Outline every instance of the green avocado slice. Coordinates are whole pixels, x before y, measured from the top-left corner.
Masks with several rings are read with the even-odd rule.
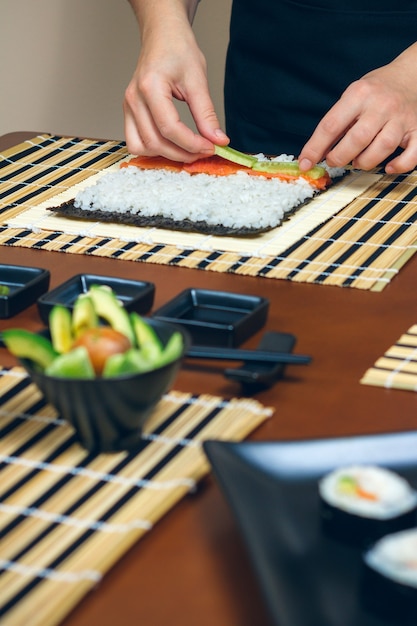
[[[136,343],[139,349],[145,357],[147,359],[152,362],[156,361],[159,357],[163,349],[163,346],[156,332],[148,322],[136,313],[134,312],[130,314],[131,324],[135,335]]]
[[[45,369],[45,374],[56,377],[68,378],[91,379],[95,378],[95,373],[93,367],[89,358],[87,349],[83,346],[80,346],[70,351],[56,357]]]
[[[134,346],[135,338],[134,333],[130,321],[129,315],[123,306],[118,301],[113,291],[104,285],[92,285],[88,292],[92,300],[97,315],[106,321],[111,327],[125,335],[130,341]]]
[[[309,170],[304,172],[300,170],[298,161],[259,161],[253,165],[252,170],[261,172],[287,175],[300,176],[302,175],[311,179],[316,179],[320,178],[326,174],[325,168],[320,166],[315,166]]]
[[[171,336],[166,345],[163,349],[159,357],[155,362],[154,367],[161,367],[178,359],[182,353],[184,346],[183,338],[180,332],[176,331]]]
[[[75,339],[80,336],[87,330],[95,327],[99,325],[98,319],[91,296],[87,293],[79,296],[75,302],[72,314],[72,331]]]
[[[102,375],[105,378],[115,377],[123,375],[142,373],[155,369],[154,364],[142,354],[142,351],[135,348],[133,348],[123,353],[115,354],[110,356],[106,361]]]
[[[57,353],[65,353],[71,350],[73,344],[72,323],[72,316],[70,310],[62,305],[55,305],[52,309],[49,316],[49,329],[50,331],[52,344]]]
[[[8,350],[15,356],[19,358],[25,358],[30,360],[44,369],[51,364],[58,354],[48,339],[40,335],[24,329],[7,329],[2,332],[2,338]]]
[[[241,152],[229,146],[221,146],[215,145],[215,154],[220,157],[232,162],[251,168],[257,162],[257,158],[255,156]]]

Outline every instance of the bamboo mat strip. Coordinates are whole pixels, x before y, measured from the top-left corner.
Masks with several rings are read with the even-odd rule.
[[[383,387],[417,391],[417,324],[414,325],[396,341],[394,345],[387,349],[384,355],[377,360],[372,367],[366,371],[360,382],[365,384]]]
[[[251,399],[225,399],[208,395],[192,395],[173,390],[164,396],[148,420],[139,451],[96,455],[86,452],[76,442],[72,428],[59,418],[21,368],[0,369],[0,527],[1,547],[0,570],[0,621],[5,626],[52,626],[58,624],[86,593],[96,585],[113,564],[185,495],[194,489],[198,481],[210,470],[200,445],[207,439],[241,440],[272,414],[272,410]]]
[[[100,176],[105,168],[115,166],[128,155],[124,143],[111,141],[103,142],[77,138],[42,135],[0,154],[0,216],[3,224],[0,228],[0,245],[40,248],[53,251],[106,257],[141,262],[180,266],[210,271],[234,273],[268,278],[381,291],[396,275],[417,250],[417,173],[395,176],[354,172],[301,209],[282,227],[253,239],[211,237],[151,229],[138,229],[88,222],[81,224],[58,218],[52,219],[55,226],[46,228],[45,211],[37,212],[59,193],[73,193],[74,188],[87,184],[91,177]]]

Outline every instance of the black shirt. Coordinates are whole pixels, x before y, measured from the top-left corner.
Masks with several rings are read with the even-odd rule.
[[[233,0],[229,45],[226,64],[225,97],[226,127],[233,147],[248,152],[274,154],[286,153],[297,155],[319,121],[337,100],[349,84],[371,70],[386,64],[417,40],[417,0],[300,0]]]

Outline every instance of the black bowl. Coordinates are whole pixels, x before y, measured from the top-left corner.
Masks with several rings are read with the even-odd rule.
[[[34,382],[42,392],[48,402],[56,408],[62,418],[68,421],[74,427],[79,443],[90,452],[108,452],[126,450],[133,450],[139,446],[143,426],[157,404],[172,385],[180,367],[184,355],[190,344],[189,336],[181,327],[155,320],[148,320],[165,346],[174,331],[182,333],[185,348],[178,359],[152,371],[111,378],[79,379],[50,376],[36,370],[28,359],[21,359],[22,364]]]

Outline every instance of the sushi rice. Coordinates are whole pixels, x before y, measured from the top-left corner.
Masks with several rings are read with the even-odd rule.
[[[381,575],[398,583],[417,588],[417,529],[413,528],[388,535],[379,540],[364,556],[364,560],[367,566],[377,572]]]
[[[162,169],[146,170],[135,167],[125,167],[102,176],[94,185],[82,189],[75,198],[74,205],[77,209],[136,215],[145,217],[158,216],[178,221],[204,222],[211,226],[222,225],[229,228],[238,229],[244,227],[249,228],[266,229],[273,228],[281,223],[287,214],[315,196],[318,191],[303,178],[290,181],[253,176],[241,172],[228,176],[216,176],[205,174],[190,174],[184,171],[177,172]],[[331,177],[340,175],[345,171],[337,168],[327,168]],[[281,155],[271,160],[292,161],[293,156]],[[266,159],[262,154],[257,156],[259,160]]]

